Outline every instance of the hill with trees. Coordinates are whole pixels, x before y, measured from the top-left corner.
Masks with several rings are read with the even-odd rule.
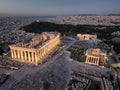
[[[111,35],[111,33],[118,31],[120,31],[120,26],[102,26],[86,25],[78,25],[74,26],[76,25],[62,24],[58,24],[47,22],[34,22],[29,25],[21,27],[21,30],[25,30],[27,32],[40,33],[44,32],[48,32],[53,31],[60,32],[62,36],[64,35],[68,36],[66,35],[75,36],[76,36],[76,34],[80,33],[87,34],[85,33],[90,34],[95,34],[99,37],[98,38],[102,40],[109,45],[113,45],[116,52],[119,53],[120,53],[120,46],[119,48],[120,44],[120,43],[118,43],[112,42],[112,38],[116,36]]]

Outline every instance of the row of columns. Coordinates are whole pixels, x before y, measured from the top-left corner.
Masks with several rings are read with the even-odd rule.
[[[12,58],[26,61],[30,62],[34,62],[37,63],[37,59],[38,61],[37,56],[35,52],[32,52],[20,50],[11,49],[11,54]]]
[[[86,59],[85,63],[96,65],[99,65],[99,57],[89,56],[87,56]]]
[[[35,50],[37,51],[31,51],[23,50],[21,46],[21,49],[14,49],[14,47],[10,47],[11,51],[11,57],[14,59],[16,59],[28,62],[33,63],[39,64],[37,63],[41,61],[39,60],[43,60],[43,58],[47,57],[49,53],[51,53],[54,49],[60,42],[60,36],[56,36],[55,38],[50,40],[41,47],[37,49]],[[38,42],[33,43],[35,44]]]
[[[77,37],[81,40],[90,40],[92,38],[97,38],[97,36],[95,35],[77,35]]]
[[[42,47],[38,50],[37,55],[38,53],[38,58],[39,60],[48,56],[48,54],[52,52],[57,45],[59,44],[60,40],[61,39],[57,37],[55,38],[52,40],[51,40],[48,42]]]

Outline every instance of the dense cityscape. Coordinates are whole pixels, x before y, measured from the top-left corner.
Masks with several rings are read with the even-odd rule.
[[[58,17],[50,19],[48,19],[48,21],[60,24],[66,24],[79,25],[79,24],[84,25],[103,25],[107,26],[116,25],[120,25],[120,16],[58,16]]]

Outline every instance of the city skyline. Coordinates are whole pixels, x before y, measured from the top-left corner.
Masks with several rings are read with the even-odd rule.
[[[98,0],[68,0],[50,0],[52,1],[46,0],[39,0],[41,1],[37,0],[35,1],[31,0],[27,1],[29,0],[1,0],[0,3],[0,15],[42,15],[40,16],[45,15],[71,15],[88,14],[96,14],[100,15],[111,14],[120,14],[120,7],[119,5],[120,1],[118,0],[114,1],[116,0],[106,0],[102,1]]]

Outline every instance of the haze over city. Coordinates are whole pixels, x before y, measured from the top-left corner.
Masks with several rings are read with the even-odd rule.
[[[40,16],[47,15],[71,15],[88,14],[96,14],[100,15],[113,14],[119,14],[120,12],[120,0],[34,0],[36,1],[32,0],[0,0],[0,15],[14,15],[12,16],[20,15],[18,16],[23,15],[35,15],[39,16],[40,14]]]

